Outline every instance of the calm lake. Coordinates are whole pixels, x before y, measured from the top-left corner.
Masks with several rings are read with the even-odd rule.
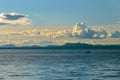
[[[0,80],[120,80],[120,50],[84,50],[72,49],[74,50],[67,49],[63,50],[65,49],[58,50],[60,49],[0,49]],[[91,51],[88,53],[86,53],[86,51]]]

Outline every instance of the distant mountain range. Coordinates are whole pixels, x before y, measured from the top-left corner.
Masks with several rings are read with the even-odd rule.
[[[79,43],[67,43],[63,45],[49,45],[44,47],[35,45],[31,46],[26,46],[18,47],[12,44],[11,44],[0,46],[0,49],[120,49],[120,45],[94,45]]]
[[[4,45],[0,46],[0,48],[4,48],[13,47],[18,47],[12,44],[6,44],[8,45]]]

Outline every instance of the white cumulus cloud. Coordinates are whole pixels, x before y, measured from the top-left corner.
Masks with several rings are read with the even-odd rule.
[[[86,26],[84,22],[80,22],[82,23],[77,24],[73,27],[71,35],[73,37],[77,37],[75,38],[82,39],[80,38],[85,39],[100,39],[107,38],[112,36],[110,32],[106,30],[99,28],[93,28],[95,27],[91,28]]]

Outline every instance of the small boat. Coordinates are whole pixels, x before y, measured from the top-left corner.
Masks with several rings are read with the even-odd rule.
[[[86,51],[86,53],[92,53],[90,51]]]

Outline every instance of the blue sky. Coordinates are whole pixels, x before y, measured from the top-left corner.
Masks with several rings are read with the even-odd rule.
[[[69,42],[74,43],[78,42],[82,43],[97,44],[120,44],[120,0],[0,0],[0,45],[9,44],[14,44],[19,46],[22,45],[46,45],[51,44],[49,45],[56,44],[64,44]],[[81,21],[86,21],[84,22],[86,23],[82,22]]]
[[[86,21],[88,25],[101,25],[112,24],[116,24],[120,19],[120,0],[0,0],[0,13],[7,13],[14,12],[26,14],[31,19],[33,24],[37,26],[56,26],[65,25],[73,25],[77,22],[80,22],[82,20]]]

